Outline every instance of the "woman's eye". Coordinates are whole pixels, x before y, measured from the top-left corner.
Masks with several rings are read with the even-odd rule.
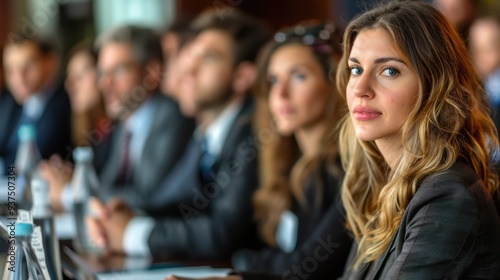
[[[294,78],[300,80],[304,80],[306,79],[306,75],[301,73],[295,73],[294,76]]]
[[[399,71],[393,68],[386,68],[385,70],[384,68],[383,74],[389,77],[394,77],[398,75],[399,73]]]
[[[363,73],[362,69],[358,67],[350,67],[351,76],[352,75],[358,76],[361,75]]]

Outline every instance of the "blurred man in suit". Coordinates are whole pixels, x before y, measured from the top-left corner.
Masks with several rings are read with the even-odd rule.
[[[181,115],[177,104],[170,98],[159,93],[160,80],[163,58],[159,38],[152,29],[134,26],[124,26],[104,32],[97,40],[99,87],[103,94],[107,114],[114,122],[113,130],[110,137],[108,156],[100,175],[101,188],[98,196],[104,201],[117,195],[134,208],[148,209],[149,199],[163,178],[175,164],[182,154],[194,128],[194,121]],[[69,191],[63,190],[59,183],[59,191],[53,195],[53,203],[57,205],[58,199],[68,209],[72,198]],[[49,177],[55,176],[54,171],[51,175],[45,168],[43,173]]]
[[[216,259],[228,258],[235,249],[249,245],[255,238],[255,230],[252,217],[251,196],[257,184],[256,148],[251,123],[253,107],[249,92],[257,75],[254,61],[258,51],[268,37],[268,30],[258,21],[236,11],[226,13],[222,19],[214,12],[203,13],[193,24],[196,36],[187,48],[189,53],[181,74],[183,90],[177,94],[184,113],[194,115],[197,121],[197,129],[185,153],[174,169],[159,187],[151,203],[163,206],[156,218],[139,216],[120,200],[114,200],[106,205],[94,203],[95,210],[99,213],[99,218],[88,219],[91,236],[97,243],[113,251],[134,255],[165,255],[177,257]]]
[[[6,166],[14,163],[19,142],[17,131],[21,125],[28,124],[34,125],[36,129],[36,143],[43,159],[55,154],[65,157],[71,151],[70,136],[70,120],[71,110],[68,96],[58,79],[60,59],[60,54],[56,46],[48,40],[34,37],[26,37],[16,34],[10,37],[3,52],[3,63],[7,87],[12,95],[7,94],[3,96],[0,112],[0,156]]]

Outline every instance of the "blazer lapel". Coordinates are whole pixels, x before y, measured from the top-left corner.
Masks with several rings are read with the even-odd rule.
[[[114,184],[114,182],[117,178],[119,170],[121,157],[121,150],[122,146],[120,142],[121,142],[121,136],[123,129],[123,123],[115,123],[114,130],[111,136],[112,137],[111,142],[111,150],[109,154],[108,160],[105,165],[105,167],[102,173],[101,179],[103,184],[106,190],[110,190]]]
[[[398,231],[393,237],[390,244],[387,249],[381,257],[375,261],[374,266],[372,273],[370,273],[370,279],[374,280],[375,279],[381,279],[381,274],[383,271],[387,263],[388,263],[389,257],[391,254],[395,249],[394,245],[396,238],[397,237],[399,233],[399,228]]]
[[[252,115],[253,106],[252,99],[247,98],[244,102],[237,117],[234,122],[226,139],[222,150],[220,155],[217,161],[214,166],[214,170],[218,170],[222,161],[231,157],[236,149],[235,145],[239,145],[242,140],[240,135],[244,126],[252,121],[251,117]],[[244,135],[247,136],[246,132]]]
[[[167,205],[181,201],[185,201],[185,198],[193,195],[192,189],[201,184],[197,175],[198,169],[198,162],[200,155],[200,143],[193,137],[185,151],[184,155],[176,164],[173,169],[163,181],[157,189],[154,197],[152,197],[152,204],[156,206]]]

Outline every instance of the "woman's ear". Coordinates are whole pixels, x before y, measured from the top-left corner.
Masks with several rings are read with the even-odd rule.
[[[233,84],[233,89],[235,94],[240,95],[245,95],[252,87],[256,81],[257,73],[256,64],[249,62],[241,62],[237,67],[234,75]]]

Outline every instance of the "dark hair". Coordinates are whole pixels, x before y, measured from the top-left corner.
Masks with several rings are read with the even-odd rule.
[[[257,19],[249,16],[235,9],[230,11],[226,11],[223,15],[219,15],[215,10],[208,10],[201,15],[193,22],[192,27],[196,35],[208,30],[215,29],[220,30],[228,34],[233,39],[234,45],[234,50],[235,64],[237,65],[242,62],[247,61],[254,62],[261,47],[270,37],[270,31],[264,23]]]
[[[38,49],[42,55],[59,54],[60,52],[59,46],[57,45],[56,40],[50,39],[52,38],[38,36],[30,37],[24,35],[20,32],[11,32],[8,37],[6,43],[5,47],[10,46],[19,46],[28,43],[33,43]]]
[[[95,43],[95,48],[98,53],[104,45],[111,43],[120,43],[127,44],[131,46],[135,57],[139,63],[145,65],[151,61],[155,60],[162,64],[163,60],[163,54],[158,34],[149,28],[130,25],[127,25],[109,30],[98,37]]]
[[[195,34],[191,27],[192,18],[190,17],[183,17],[175,20],[164,30],[163,34],[166,34],[171,33],[177,35],[179,39],[179,42],[178,49],[180,49],[188,42],[193,38]]]
[[[88,54],[91,58],[93,63],[96,64],[97,62],[97,53],[93,45],[93,39],[91,38],[87,38],[77,43],[69,52],[67,56],[67,61],[68,61],[75,55],[79,53],[84,53]]]

